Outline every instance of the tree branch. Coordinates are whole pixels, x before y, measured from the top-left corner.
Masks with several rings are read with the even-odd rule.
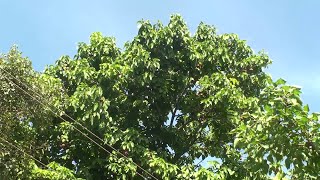
[[[170,122],[170,126],[168,127],[172,128],[174,120],[176,116],[177,106],[172,113],[171,111],[172,114]]]
[[[174,106],[174,110],[172,111],[171,109],[172,116],[171,118],[169,127],[172,128],[174,120],[176,116],[176,113],[178,109],[178,103],[180,102],[181,96],[182,98],[188,88],[187,84],[186,86],[181,94],[177,96],[176,101]]]

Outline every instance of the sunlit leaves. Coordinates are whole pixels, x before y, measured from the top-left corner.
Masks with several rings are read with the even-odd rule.
[[[34,165],[34,167],[29,178],[36,179],[55,180],[83,180],[83,179],[75,177],[72,171],[56,163],[50,163],[48,166],[49,169],[42,169]]]
[[[29,134],[28,138],[36,136],[46,145],[40,157],[49,162],[54,161],[59,164],[52,168],[69,178],[79,177],[89,179],[126,179],[139,178],[139,173],[149,178],[148,172],[160,179],[269,179],[272,175],[276,179],[291,178],[302,179],[318,177],[319,168],[320,128],[318,114],[309,112],[309,107],[303,104],[300,97],[301,92],[300,88],[288,85],[284,79],[274,81],[263,70],[272,62],[264,52],[255,53],[237,34],[218,34],[215,27],[201,23],[194,34],[189,31],[187,25],[180,15],[173,15],[167,25],[140,20],[138,34],[132,41],[128,41],[123,49],[117,48],[114,38],[104,36],[100,33],[93,33],[88,44],[80,42],[75,59],[63,55],[54,65],[47,68],[44,74],[36,75],[30,66],[30,62],[20,57],[20,53],[13,49],[7,57],[1,57],[0,64],[17,75],[21,80],[39,88],[54,108],[59,108],[59,113],[67,122],[63,122],[60,118],[49,116],[44,111],[27,120],[40,123],[28,128],[24,123],[17,134]],[[23,102],[13,95],[19,91],[1,77],[2,104],[7,112],[2,117],[11,121],[12,113],[8,109],[14,101],[15,106],[28,109],[29,102],[32,110],[41,109],[32,101]],[[102,139],[101,144],[113,154],[105,152],[72,127],[80,123]],[[194,164],[195,159],[218,158],[216,163],[209,163],[207,168]],[[36,168],[42,177],[54,176],[53,172]],[[1,126],[9,132],[9,126]],[[95,141],[101,139],[92,137]]]

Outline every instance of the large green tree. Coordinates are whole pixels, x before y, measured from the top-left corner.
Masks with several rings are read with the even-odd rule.
[[[274,81],[263,71],[271,62],[267,55],[262,52],[256,53],[242,40],[235,34],[217,34],[214,27],[201,23],[194,34],[190,33],[181,16],[173,15],[168,25],[164,26],[160,23],[152,24],[148,21],[140,21],[138,34],[133,40],[126,43],[123,49],[117,47],[113,38],[103,36],[99,33],[93,33],[88,44],[80,42],[77,54],[73,59],[67,56],[61,57],[55,65],[49,66],[43,74],[35,75],[33,79],[26,81],[31,86],[38,87],[38,92],[44,95],[40,99],[47,107],[45,108],[34,101],[27,103],[35,111],[29,116],[36,116],[32,122],[40,125],[33,125],[29,131],[6,129],[9,133],[8,139],[17,139],[16,134],[22,132],[32,134],[17,140],[23,144],[29,144],[28,137],[33,137],[32,142],[45,145],[41,152],[33,154],[46,163],[53,163],[59,170],[76,177],[88,179],[141,179],[142,177],[164,179],[268,179],[272,177],[276,179],[288,178],[297,179],[318,179],[320,167],[319,142],[320,138],[318,114],[310,113],[307,105],[303,105],[300,98],[300,89],[286,84],[282,79]],[[31,98],[23,94],[19,96],[13,96],[16,106],[26,108],[24,102]],[[48,174],[54,173],[54,168],[50,170],[35,170],[43,173],[43,177],[50,179]],[[12,117],[5,117],[14,126],[19,120]],[[213,159],[204,166],[197,161]],[[61,116],[55,116],[47,111],[48,107]],[[24,73],[29,71],[16,67]],[[96,136],[91,135],[87,130],[93,132]],[[23,78],[29,77],[28,72]],[[10,114],[15,112],[6,110]],[[0,123],[4,123],[2,116]]]

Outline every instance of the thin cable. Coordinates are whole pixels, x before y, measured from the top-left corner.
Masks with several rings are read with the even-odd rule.
[[[128,157],[107,143],[102,140],[104,139],[102,139],[87,128],[70,116],[68,114],[64,113],[64,114],[74,122],[84,129],[89,133],[98,139],[112,149],[125,158],[129,158]],[[33,96],[14,82],[4,75],[4,78],[11,82],[17,87],[36,101],[43,106],[48,108],[51,112],[61,119],[66,122],[69,122],[63,118],[55,112],[49,108],[47,107],[51,104],[47,105],[43,104],[42,102],[35,97]],[[98,146],[107,152],[111,154],[113,154],[111,152],[106,149],[98,143],[74,126],[75,125],[69,124],[72,126],[80,133],[83,135]],[[8,74],[15,79],[20,83],[31,90],[31,91],[44,99],[45,99],[42,95],[38,93],[27,85],[12,75],[7,71],[3,69],[2,69],[4,72]],[[132,163],[153,178],[158,180],[158,179],[146,170],[136,163],[132,161]],[[148,179],[138,172],[135,172],[139,175],[145,179]],[[59,108],[54,107],[56,110],[61,111]]]
[[[72,127],[84,136],[95,144],[102,149],[110,154],[116,156],[113,154],[108,150],[95,141],[86,134],[84,133],[73,125],[71,124],[70,124]],[[17,87],[25,93],[31,97],[35,100],[40,104],[45,107],[48,108],[47,106],[30,94],[16,84],[16,83],[9,79],[5,76],[4,75],[5,79],[6,79],[11,82]],[[55,115],[61,119],[66,122],[69,122],[63,118],[55,112],[53,111],[49,108],[49,112],[50,111]],[[143,175],[138,172],[136,172],[138,175],[145,179],[147,179],[147,178],[143,176]],[[145,170],[141,168],[144,172]],[[106,145],[110,146],[109,144]],[[74,120],[73,120],[73,121],[77,122]]]
[[[196,167],[200,167],[198,166],[207,158],[205,158],[203,159],[196,164]]]
[[[0,138],[1,140],[5,142],[11,146],[15,148],[24,154],[28,156],[32,159],[45,167],[47,167],[47,165],[43,163],[42,162],[31,155],[27,153],[17,146],[13,144],[1,137]],[[1,143],[4,147],[5,145]]]

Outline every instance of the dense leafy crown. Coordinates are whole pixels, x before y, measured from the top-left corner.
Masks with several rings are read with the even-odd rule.
[[[164,26],[160,23],[152,24],[148,21],[140,21],[138,35],[121,50],[117,47],[113,38],[103,36],[99,33],[92,33],[89,44],[80,43],[74,60],[65,55],[41,74],[35,73],[26,59],[14,48],[5,56],[0,57],[0,65],[30,87],[26,88],[30,93],[34,86],[43,96],[41,101],[51,106],[44,108],[12,84],[13,77],[5,79],[6,73],[1,70],[1,112],[0,127],[7,139],[18,143],[34,156],[46,164],[50,164],[50,168],[46,169],[32,161],[26,156],[3,146],[0,156],[0,175],[7,177],[22,177],[50,179],[54,178],[63,179],[81,178],[90,179],[141,179],[140,174],[152,180],[152,176],[135,165],[137,164],[158,179],[267,179],[271,178],[316,179],[320,168],[319,145],[319,121],[317,113],[310,113],[307,105],[303,105],[300,99],[300,89],[288,85],[281,79],[274,82],[263,70],[271,62],[267,55],[261,52],[257,54],[242,40],[235,34],[217,34],[215,27],[200,23],[195,34],[191,34],[182,18],[173,14],[168,25]],[[104,151],[76,130],[77,125],[72,118],[103,139],[104,144],[100,142],[111,154]],[[61,114],[65,121],[49,112],[50,107]],[[113,149],[108,144],[121,152],[123,157]],[[93,135],[92,140],[99,141]],[[16,160],[8,162],[8,158]],[[202,160],[207,163],[197,163]]]

